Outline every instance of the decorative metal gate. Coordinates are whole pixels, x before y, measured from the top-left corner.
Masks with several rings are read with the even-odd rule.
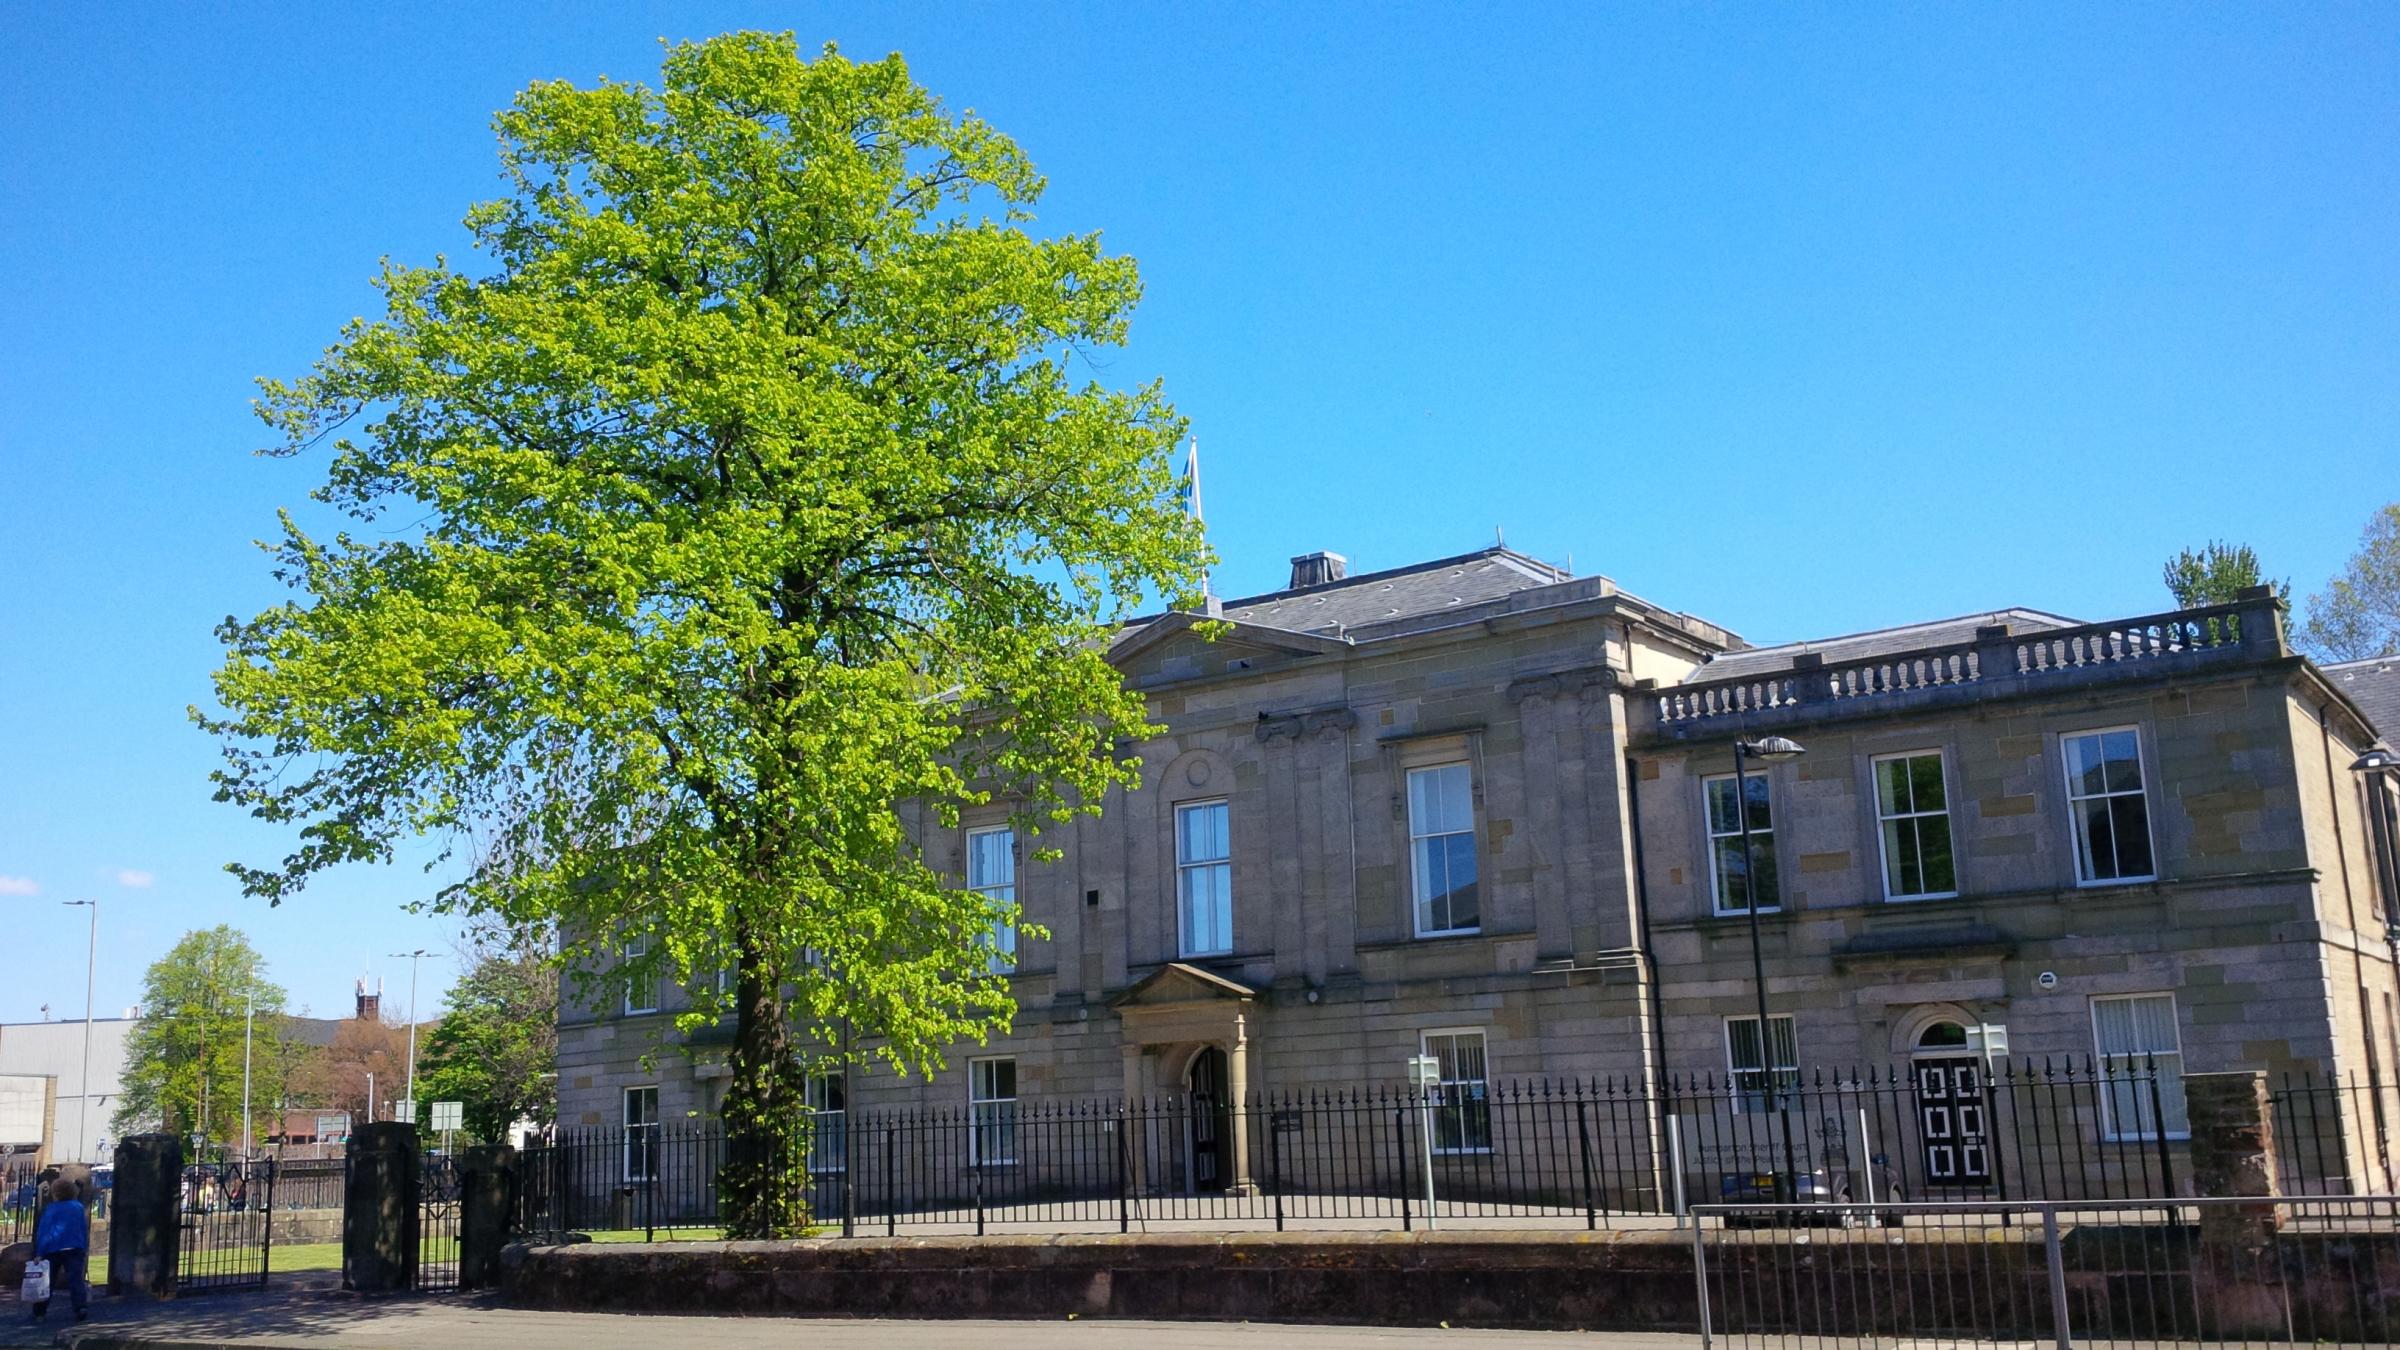
[[[179,1203],[181,1227],[176,1288],[181,1293],[264,1288],[268,1280],[275,1209],[276,1161],[268,1158],[188,1164],[183,1170]]]
[[[456,1156],[444,1153],[427,1153],[422,1159],[419,1174],[418,1254],[415,1269],[415,1288],[421,1292],[455,1292],[459,1287],[461,1196],[460,1173]]]
[[[1988,1113],[1985,1100],[1982,1063],[1972,1057],[1918,1059],[1914,1065],[1918,1097],[1917,1108],[1924,1158],[1924,1176],[1929,1186],[1985,1186],[1992,1180]]]

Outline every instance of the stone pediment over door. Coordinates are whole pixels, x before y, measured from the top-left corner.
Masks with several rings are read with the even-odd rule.
[[[1186,963],[1174,962],[1163,966],[1111,1000],[1111,1006],[1122,1014],[1137,1013],[1144,1008],[1171,1008],[1188,1009],[1192,1004],[1246,1003],[1256,999],[1257,990]]]

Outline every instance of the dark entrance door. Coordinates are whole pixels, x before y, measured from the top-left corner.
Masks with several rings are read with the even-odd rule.
[[[1925,1033],[1913,1065],[1916,1082],[1920,1139],[1922,1143],[1925,1183],[1933,1187],[1986,1186],[1992,1178],[1987,1111],[1981,1060],[1969,1054],[1942,1054],[1937,1051],[1965,1045],[1965,1030],[1952,1023],[1940,1023]]]
[[[1202,1050],[1192,1060],[1188,1077],[1191,1106],[1192,1177],[1194,1189],[1201,1192],[1222,1192],[1226,1187],[1226,1152],[1229,1120],[1226,1096],[1227,1066],[1225,1052],[1214,1046]]]

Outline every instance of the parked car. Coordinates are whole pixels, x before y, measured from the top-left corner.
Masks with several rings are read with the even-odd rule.
[[[4,1203],[0,1203],[0,1209],[12,1210],[25,1210],[34,1208],[35,1200],[39,1190],[39,1182],[32,1180],[27,1180],[10,1192]]]
[[[1721,1174],[1719,1204],[1768,1206],[1781,1205],[1825,1206],[1821,1212],[1766,1210],[1728,1215],[1727,1224],[1736,1226],[1784,1224],[1798,1226],[1849,1226],[1863,1216],[1846,1207],[1851,1197],[1844,1191],[1838,1191],[1822,1171],[1799,1175],[1796,1184],[1786,1188],[1779,1172],[1762,1171]]]

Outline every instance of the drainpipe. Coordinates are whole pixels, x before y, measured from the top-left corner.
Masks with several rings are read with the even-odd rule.
[[[1638,765],[1630,754],[1624,761],[1626,789],[1625,802],[1630,824],[1633,879],[1632,896],[1635,910],[1637,942],[1648,985],[1652,1033],[1651,1085],[1654,1097],[1659,1094],[1667,1061],[1663,1009],[1663,992],[1652,940],[1647,894],[1644,841],[1638,799]]]

